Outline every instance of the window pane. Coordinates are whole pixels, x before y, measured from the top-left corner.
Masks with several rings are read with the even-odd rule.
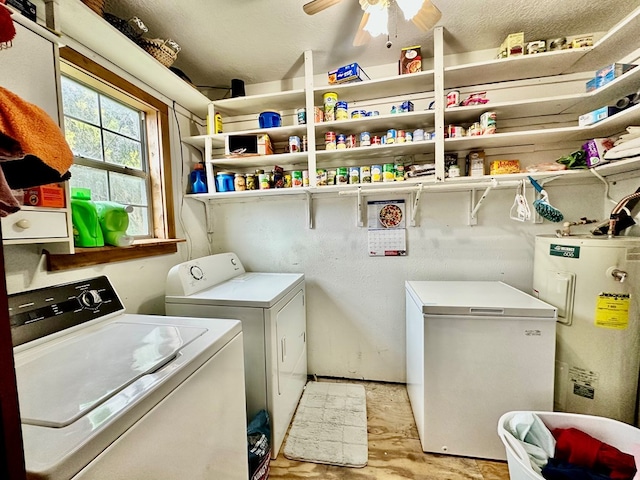
[[[103,160],[102,155],[102,150],[100,133],[100,129],[85,123],[69,118],[65,118],[65,137],[72,151],[75,156],[83,157],[98,160]]]
[[[127,205],[132,205],[136,206],[148,204],[146,185],[145,179],[138,177],[110,172],[110,184],[111,200],[117,202]]]
[[[104,149],[105,155],[105,160],[110,163],[128,167],[142,171],[142,155],[140,142],[105,131],[104,132],[104,139],[105,145]]]
[[[69,183],[72,188],[89,188],[91,191],[91,196],[92,200],[97,200],[102,201],[109,200],[108,193],[108,189],[107,172],[102,170],[75,164],[70,169],[72,175]]]
[[[62,77],[61,81],[63,101],[63,110],[65,114],[85,121],[94,125],[99,125],[98,93],[66,77]]]
[[[148,208],[142,207],[134,207],[133,212],[129,213],[129,226],[127,230],[127,234],[134,236],[147,236],[150,234],[149,229],[148,212]]]
[[[109,98],[102,95],[101,100],[102,126],[107,129],[135,139],[140,141],[140,116],[139,112]]]

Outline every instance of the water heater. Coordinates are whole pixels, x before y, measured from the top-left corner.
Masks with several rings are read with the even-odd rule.
[[[637,425],[638,385],[640,366],[640,313],[639,306],[640,286],[640,237],[548,236],[536,236],[535,247],[533,289],[534,295],[558,308],[558,323],[556,331],[556,367],[554,401],[554,410],[602,416]]]

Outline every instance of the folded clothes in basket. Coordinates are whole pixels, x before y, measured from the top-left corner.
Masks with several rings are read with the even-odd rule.
[[[555,440],[551,432],[537,415],[531,412],[521,412],[513,415],[508,421],[505,427],[520,443],[529,457],[532,469],[538,473],[541,473],[541,469],[546,465],[550,457],[553,457],[555,449]]]
[[[552,431],[556,441],[556,449],[554,458],[577,466],[591,469],[593,472],[603,474],[614,480],[632,480],[636,472],[635,460],[633,456],[623,452],[618,449],[599,440],[580,430],[573,428],[563,429],[559,428]],[[565,477],[569,479],[578,477]]]

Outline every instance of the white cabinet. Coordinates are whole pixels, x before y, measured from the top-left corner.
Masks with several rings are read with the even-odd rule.
[[[191,196],[203,201],[238,198],[238,196],[291,194],[306,190],[315,194],[345,190],[391,188],[400,184],[363,184],[343,186],[316,186],[315,170],[335,167],[393,163],[397,157],[411,155],[415,163],[435,162],[437,175],[406,180],[400,187],[419,186],[458,189],[472,189],[495,182],[490,176],[476,177],[445,178],[444,155],[457,152],[461,167],[465,156],[470,150],[489,150],[488,158],[518,158],[522,153],[521,166],[552,161],[579,148],[588,139],[621,134],[628,126],[640,124],[640,105],[636,105],[591,126],[578,126],[578,116],[606,105],[612,105],[621,97],[637,91],[640,84],[640,66],[605,86],[587,94],[585,83],[601,67],[628,57],[640,58],[640,45],[634,32],[640,27],[640,7],[590,47],[458,64],[444,55],[442,26],[434,31],[435,70],[341,85],[315,84],[311,52],[305,52],[305,76],[303,89],[214,101],[209,106],[209,113],[218,112],[223,116],[225,129],[223,134],[188,137],[183,142],[202,148],[205,153],[210,193]],[[310,185],[308,189],[284,189],[214,193],[214,172],[223,170],[252,174],[255,168],[269,170],[276,164],[287,170],[310,170]],[[412,131],[418,128],[435,133],[428,141],[332,150],[325,150],[324,135],[328,132],[355,134],[365,131],[381,136],[389,129]],[[267,133],[276,145],[276,153],[285,151],[289,135],[307,135],[309,142],[308,152],[301,153],[238,157],[225,156],[225,137],[231,135]],[[323,93],[336,92],[339,100],[349,101],[349,109],[380,110],[380,116],[327,122],[314,122],[313,107],[322,105]],[[496,134],[454,138],[445,135],[447,125],[467,126],[478,121],[481,114],[487,111],[496,112],[498,129]],[[471,92],[487,91],[490,102],[483,105],[445,108],[444,95],[452,89],[460,89],[462,99]],[[258,116],[261,111],[274,109],[281,113],[284,127],[266,129],[258,129]],[[603,175],[638,170],[635,160],[624,160],[597,168]],[[414,112],[389,114],[390,105],[398,105],[405,100],[411,100],[415,106]],[[296,125],[295,108],[307,107],[307,125]],[[573,170],[560,172],[561,175],[584,176],[589,172]],[[526,175],[522,173],[498,176],[502,179],[519,180]],[[533,176],[547,176],[545,172]]]
[[[57,46],[53,40],[53,36],[44,29],[18,14],[13,14],[17,34],[10,49],[0,50],[0,85],[17,94],[23,99],[40,107],[59,124]],[[2,218],[2,233],[5,244],[40,243],[47,243],[50,250],[62,253],[68,253],[73,251],[70,208],[39,208],[24,206],[20,212]],[[69,205],[69,197],[65,187],[66,204]]]

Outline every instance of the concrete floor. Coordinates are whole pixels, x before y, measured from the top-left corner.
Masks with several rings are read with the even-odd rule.
[[[365,385],[367,405],[368,439],[368,464],[363,468],[353,468],[294,461],[286,459],[283,454],[285,442],[276,460],[271,461],[270,479],[363,480],[373,479],[382,480],[402,479],[425,480],[510,480],[506,462],[484,460],[446,455],[424,453],[421,447],[408,396],[405,385],[349,380],[347,382]],[[342,381],[335,379],[318,379],[318,381]]]

